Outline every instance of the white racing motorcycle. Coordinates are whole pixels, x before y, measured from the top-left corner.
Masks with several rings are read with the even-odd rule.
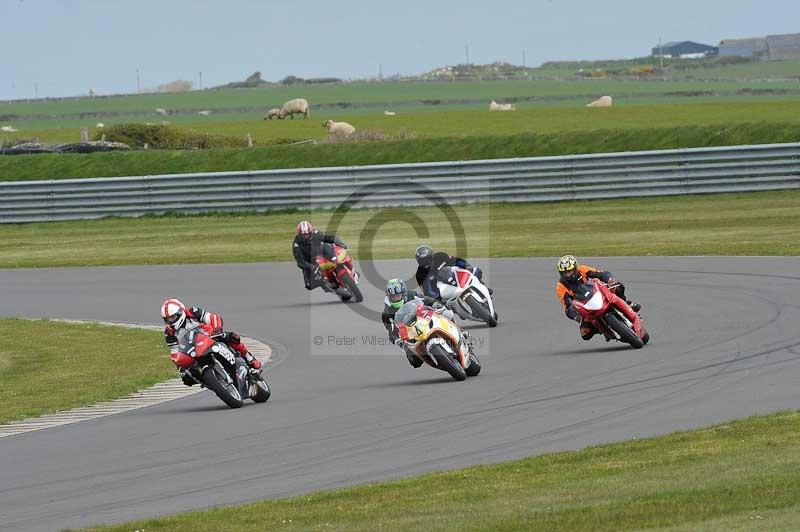
[[[498,316],[489,289],[470,271],[456,266],[446,267],[438,271],[437,278],[437,285],[443,302],[461,318],[467,320],[473,320],[487,323],[491,327],[497,326]]]

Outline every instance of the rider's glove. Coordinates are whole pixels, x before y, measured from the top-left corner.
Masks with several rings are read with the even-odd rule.
[[[402,348],[403,347],[405,343],[404,340],[400,339],[401,338],[397,338],[393,341],[394,345],[395,345]]]
[[[432,304],[432,309],[436,312],[440,313],[446,310],[447,307],[443,304],[442,303],[437,301]]]
[[[613,277],[609,277],[607,284],[610,287],[615,288],[618,284],[617,280],[612,276]]]

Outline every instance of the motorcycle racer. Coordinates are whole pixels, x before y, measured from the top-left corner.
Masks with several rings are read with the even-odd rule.
[[[438,252],[434,253],[432,247],[426,244],[422,244],[415,249],[415,257],[418,264],[418,268],[415,275],[417,283],[422,289],[424,294],[441,301],[441,296],[437,284],[437,273],[443,268],[447,266],[455,266],[469,270],[482,282],[483,271],[479,268],[468,264],[466,260],[462,258],[452,256],[444,252]],[[494,292],[489,289],[490,294]]]
[[[335,235],[324,233],[314,228],[310,222],[304,220],[298,223],[296,227],[296,235],[293,241],[292,250],[298,267],[303,271],[304,285],[307,290],[312,290],[317,287],[323,287],[325,290],[325,284],[321,279],[317,271],[316,257],[322,254],[322,243],[335,244],[347,248],[348,246]]]
[[[180,300],[172,298],[164,301],[161,307],[161,315],[166,325],[164,332],[164,337],[171,353],[175,353],[178,346],[178,332],[182,329],[190,330],[199,327],[215,340],[223,342],[243,358],[251,369],[251,372],[259,372],[262,365],[260,361],[249,352],[238,334],[232,331],[224,331],[222,317],[199,307],[186,307]],[[181,376],[184,383],[188,386],[196,384],[195,380],[182,372]]]
[[[408,360],[412,367],[417,368],[424,363],[400,338],[394,320],[397,311],[406,303],[415,299],[427,307],[453,321],[455,316],[452,311],[445,308],[437,299],[427,296],[418,296],[408,292],[405,282],[399,278],[395,278],[388,281],[385,288],[384,308],[381,317],[390,339],[394,344],[404,349]]]
[[[614,293],[627,302],[636,313],[641,309],[641,304],[633,303],[626,298],[624,285],[615,279],[610,271],[603,271],[589,265],[579,264],[576,258],[571,255],[564,255],[558,260],[556,269],[559,273],[559,279],[556,285],[557,296],[564,307],[566,317],[580,323],[580,334],[583,339],[589,341],[598,331],[594,326],[583,321],[572,305],[575,291],[590,278],[596,278],[611,286]]]

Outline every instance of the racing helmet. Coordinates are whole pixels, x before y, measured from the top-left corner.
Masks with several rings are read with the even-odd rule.
[[[573,255],[564,255],[557,261],[557,270],[559,273],[561,280],[567,282],[573,282],[577,280],[580,275],[578,271],[578,263],[576,259]]]
[[[395,309],[401,308],[405,301],[408,292],[405,282],[399,278],[393,278],[388,281],[385,288],[386,295],[385,302],[387,305]]]
[[[179,330],[186,323],[186,307],[179,299],[168,299],[163,302],[161,309],[161,314],[162,318],[167,325]]]
[[[417,262],[419,266],[426,267],[431,267],[433,260],[433,252],[432,247],[426,244],[422,244],[416,248],[415,253],[415,257]]]
[[[313,225],[309,222],[304,220],[299,222],[296,228],[296,233],[302,238],[308,240],[313,235],[314,229]]]

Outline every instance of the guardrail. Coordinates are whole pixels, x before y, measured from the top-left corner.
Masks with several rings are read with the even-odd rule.
[[[754,191],[800,188],[800,143],[527,158],[411,164],[108,178],[12,182],[0,182],[0,223],[89,219],[110,216],[133,216],[170,212],[190,213],[252,211],[282,209],[332,208],[347,202],[362,207],[481,202],[535,202],[586,199]]]

